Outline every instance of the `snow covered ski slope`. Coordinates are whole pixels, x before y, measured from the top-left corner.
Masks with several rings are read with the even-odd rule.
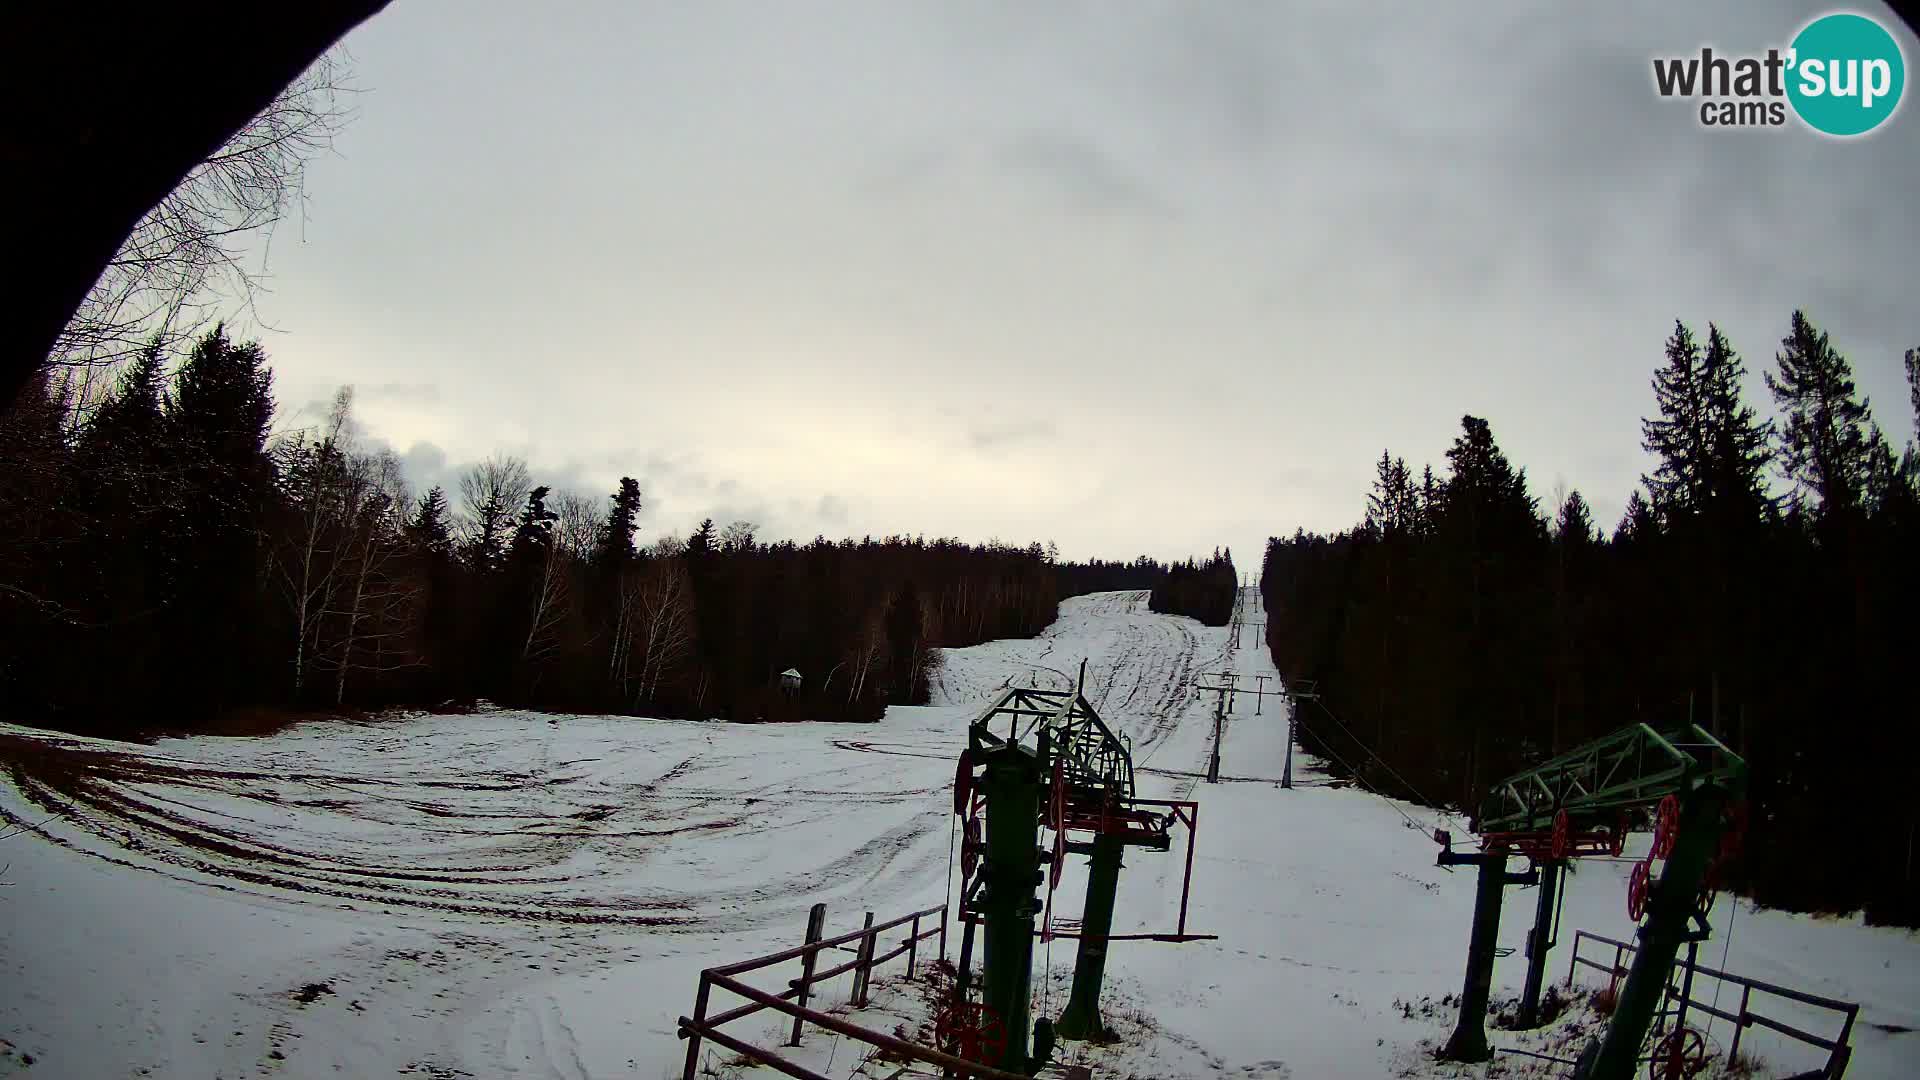
[[[688,1009],[700,968],[794,944],[812,902],[827,903],[830,930],[940,902],[948,881],[952,768],[969,719],[1006,684],[1066,687],[1085,657],[1090,701],[1134,743],[1144,795],[1202,800],[1190,925],[1218,942],[1115,944],[1105,1001],[1136,1041],[1098,1050],[1070,1046],[1114,1077],[1292,1077],[1484,1074],[1432,1066],[1419,1044],[1443,1037],[1452,1012],[1418,1004],[1458,990],[1472,899],[1472,877],[1438,870],[1424,832],[1439,816],[1328,783],[1311,762],[1296,761],[1298,788],[1279,790],[1285,710],[1242,699],[1223,740],[1223,784],[1200,784],[1212,734],[1211,704],[1191,687],[1203,672],[1273,673],[1261,647],[1226,650],[1226,631],[1149,613],[1142,593],[1074,598],[1042,637],[951,651],[931,707],[892,709],[880,725],[742,726],[514,712],[309,724],[267,739],[188,738],[132,747],[0,727],[0,810],[21,831],[0,845],[0,1073],[42,1077],[677,1077],[674,1017]],[[1734,971],[1865,1003],[1851,1078],[1915,1076],[1920,1022],[1920,946],[1911,935],[1740,909],[1725,964]],[[1121,880],[1116,933],[1170,929],[1180,888],[1181,840],[1169,854],[1130,853]],[[1625,937],[1624,863],[1585,862],[1569,884],[1564,925]],[[1058,1012],[1074,949],[1064,940],[1036,953],[1044,1007]],[[1530,894],[1510,895],[1501,944],[1517,946],[1532,908]],[[1056,911],[1078,915],[1078,864],[1055,897]],[[1517,952],[1496,969],[1497,991],[1514,992],[1523,973]],[[1809,1059],[1761,1039],[1758,1049],[1785,1072]]]

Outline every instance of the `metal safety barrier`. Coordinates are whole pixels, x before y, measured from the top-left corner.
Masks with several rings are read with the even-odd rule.
[[[1827,1062],[1821,1069],[1800,1075],[1821,1080],[1840,1080],[1851,1057],[1850,1036],[1860,1008],[1860,1004],[1828,998],[1725,972],[1681,958],[1674,971],[1683,978],[1681,987],[1667,986],[1667,996],[1674,1004],[1675,1026],[1683,1024],[1687,1010],[1696,1010],[1732,1023],[1735,1031],[1727,1054],[1730,1064],[1738,1053],[1743,1035],[1749,1027],[1762,1027],[1828,1052]],[[1637,950],[1635,945],[1582,930],[1575,934],[1566,984],[1571,987],[1576,969],[1583,966],[1608,974],[1610,988],[1628,973],[1627,959]],[[1838,1034],[1829,1039],[1754,1011],[1752,998],[1756,992],[1831,1011],[1841,1016]],[[1691,997],[1695,974],[1704,975],[1741,988],[1738,1007],[1730,1012]],[[1583,941],[1614,949],[1610,964],[1580,954]]]
[[[954,1075],[992,1080],[1032,1080],[1022,1075],[994,1069],[853,1024],[847,1020],[807,1007],[811,987],[852,971],[854,976],[852,1003],[856,1008],[867,1005],[873,969],[901,956],[907,956],[906,978],[914,978],[919,942],[938,936],[940,958],[946,957],[947,905],[928,908],[876,924],[870,911],[862,929],[830,938],[822,937],[825,914],[824,904],[815,904],[810,914],[805,944],[772,954],[702,971],[692,1016],[678,1018],[678,1036],[689,1041],[682,1080],[696,1080],[702,1041],[709,1041],[799,1080],[828,1080],[819,1074],[780,1056],[777,1052],[719,1030],[724,1025],[770,1008],[793,1019],[789,1047],[800,1045],[803,1024],[811,1024],[902,1057],[942,1067]],[[783,992],[775,993],[745,983],[736,976],[797,960],[802,969]],[[715,987],[742,998],[747,1003],[713,1015],[707,1014]],[[851,943],[854,959],[820,971],[816,966],[822,950],[846,950]],[[887,952],[879,952],[882,935],[906,926],[905,938]],[[923,931],[922,923],[937,916],[938,924]]]

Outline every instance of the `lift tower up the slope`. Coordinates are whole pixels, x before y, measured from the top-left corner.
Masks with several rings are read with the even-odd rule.
[[[1541,895],[1528,945],[1529,968],[1521,1005],[1523,1025],[1535,1018],[1550,935],[1554,886],[1568,858],[1621,853],[1631,809],[1656,806],[1654,843],[1646,860],[1636,866],[1628,892],[1628,910],[1639,926],[1640,945],[1604,1036],[1584,1049],[1575,1073],[1578,1080],[1625,1080],[1630,1077],[1681,945],[1703,941],[1711,932],[1706,919],[1716,868],[1737,851],[1744,829],[1745,762],[1706,731],[1690,724],[1664,735],[1637,723],[1494,784],[1475,819],[1482,851],[1457,855],[1446,832],[1438,832],[1441,865],[1477,865],[1479,882],[1460,1017],[1442,1057],[1475,1062],[1492,1056],[1484,1031],[1503,888],[1516,879],[1506,869],[1509,853],[1526,855],[1534,866],[1522,879],[1540,878]],[[1654,859],[1665,860],[1657,879],[1651,870]]]
[[[969,1044],[984,1047],[985,1065],[1032,1074],[1047,1059],[1053,1037],[1092,1038],[1103,1032],[1098,1006],[1108,944],[1115,940],[1192,940],[1214,936],[1186,934],[1185,921],[1198,807],[1195,802],[1144,799],[1136,796],[1130,744],[1109,729],[1083,695],[1085,663],[1074,690],[1009,689],[969,727],[969,745],[958,763],[954,809],[964,817],[960,914],[964,926],[955,1001],[941,1014],[946,1028],[972,1032]],[[1111,928],[1122,854],[1128,846],[1168,851],[1176,823],[1189,829],[1179,921],[1173,934],[1112,935]],[[1030,1023],[1034,1044],[1029,1052],[1032,945],[1034,936],[1080,938],[1071,996],[1057,1024],[1045,1018]],[[1052,930],[1051,897],[1069,853],[1089,854],[1091,862],[1085,910],[1078,933]],[[976,926],[985,924],[984,968],[979,1002],[969,1000],[969,970]],[[1042,825],[1053,832],[1049,850],[1037,846]],[[1048,883],[1047,900],[1036,898],[1036,886]]]

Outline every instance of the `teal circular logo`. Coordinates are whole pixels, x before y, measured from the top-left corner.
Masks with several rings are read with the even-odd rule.
[[[1883,124],[1897,110],[1904,88],[1904,58],[1896,39],[1876,21],[1857,14],[1839,12],[1816,19],[1801,30],[1791,44],[1787,95],[1796,113],[1811,127],[1828,135],[1844,137],[1864,134]]]

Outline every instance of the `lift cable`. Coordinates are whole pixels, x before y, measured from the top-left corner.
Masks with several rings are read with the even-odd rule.
[[[1358,736],[1354,736],[1356,744],[1391,776],[1422,803],[1444,816],[1453,817],[1459,816],[1439,807],[1437,803],[1429,799],[1395,770],[1363,741]],[[1351,728],[1335,716],[1325,705],[1323,700],[1317,695],[1312,698],[1317,707],[1344,730],[1351,734]]]
[[[1727,965],[1734,923],[1740,904],[1739,896],[1736,894],[1730,898],[1732,900],[1723,942],[1723,954],[1719,970],[1724,973],[1727,969]],[[1726,981],[1724,977],[1715,979],[1716,987],[1712,1007],[1717,1010],[1721,991]]]
[[[1360,772],[1336,753],[1322,740],[1322,749],[1354,777],[1354,781],[1367,791],[1381,798],[1404,819],[1409,827],[1431,835],[1432,828],[1417,821],[1400,808],[1399,801],[1387,796],[1368,783]]]
[[[1408,826],[1431,836],[1435,829],[1416,820],[1400,808],[1401,801],[1386,795],[1367,782],[1362,773],[1334,751],[1327,740],[1321,739],[1319,747],[1349,772],[1361,787],[1385,801],[1407,822]],[[1433,805],[1429,800],[1375,754],[1356,736],[1355,742],[1386,769],[1390,775],[1401,782],[1415,797],[1428,804],[1426,808],[1431,810],[1445,818],[1456,818],[1458,814]],[[1344,730],[1350,730],[1333,715],[1316,696],[1314,703]]]

